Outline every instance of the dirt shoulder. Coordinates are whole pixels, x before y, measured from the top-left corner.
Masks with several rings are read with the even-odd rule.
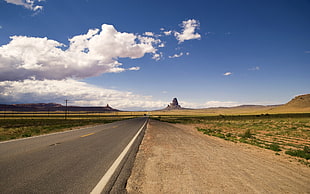
[[[258,148],[253,146],[230,142],[218,138],[207,136],[199,132],[192,126],[165,123],[157,121],[151,120],[149,124],[144,138],[137,154],[133,169],[126,188],[129,193],[310,193],[310,168],[294,162],[290,162],[285,156],[276,156],[274,152]]]

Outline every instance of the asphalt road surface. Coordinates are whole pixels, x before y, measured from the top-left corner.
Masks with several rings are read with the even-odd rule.
[[[90,193],[113,163],[143,125],[147,118],[137,118],[135,119],[121,121],[103,125],[65,132],[25,139],[0,143],[0,193]]]

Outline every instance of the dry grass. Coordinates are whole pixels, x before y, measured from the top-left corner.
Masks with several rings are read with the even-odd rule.
[[[307,150],[310,146],[310,114],[279,114],[267,115],[257,115],[229,116],[225,115],[217,116],[173,116],[159,116],[153,117],[156,119],[173,123],[195,124],[198,130],[206,134],[224,139],[229,141],[245,143],[275,151],[277,155],[281,154],[302,153],[302,154],[297,155],[302,158],[298,158],[299,161],[310,166],[309,158],[310,154]]]
[[[107,123],[115,121],[127,119],[141,116],[145,114],[144,112],[123,112],[105,113],[69,112],[65,118],[65,112],[56,112],[50,113],[46,112],[6,112],[5,114],[1,115],[0,120],[0,141],[21,138],[62,131],[70,130],[76,127],[88,125],[100,124]]]

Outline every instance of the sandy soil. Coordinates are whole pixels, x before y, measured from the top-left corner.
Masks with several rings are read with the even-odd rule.
[[[275,152],[239,143],[238,144],[213,137],[207,136],[196,130],[193,126],[169,124],[151,120],[146,131],[145,136],[138,152],[134,166],[126,188],[129,193],[310,193],[310,168],[296,162],[292,162],[285,156],[276,156]]]

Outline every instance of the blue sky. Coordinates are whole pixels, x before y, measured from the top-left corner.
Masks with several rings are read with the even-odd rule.
[[[310,93],[310,2],[305,0],[213,0],[171,1],[118,0],[0,0],[0,103],[22,103],[55,102],[63,104],[66,98],[73,105],[104,105],[108,103],[113,107],[126,110],[151,110],[165,107],[176,96],[183,107],[200,108],[218,106],[231,106],[243,104],[284,104],[296,95]]]

